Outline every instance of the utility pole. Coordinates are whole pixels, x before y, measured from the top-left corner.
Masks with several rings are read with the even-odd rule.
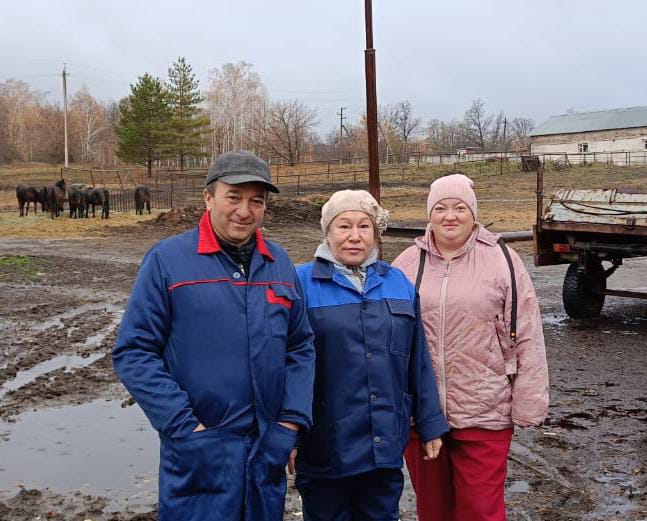
[[[339,160],[341,164],[342,158],[342,145],[343,131],[344,127],[343,122],[346,118],[344,115],[344,110],[346,110],[346,107],[340,107],[340,112],[336,114],[341,117],[340,118],[340,122],[339,141]]]
[[[379,159],[378,152],[377,98],[376,89],[376,79],[375,50],[373,46],[372,11],[372,0],[365,0],[366,47],[365,52],[366,98],[367,98],[367,122],[368,144],[369,180],[369,190],[378,203],[380,202]]]
[[[67,84],[66,79],[67,75],[66,70],[66,65],[65,63],[62,74],[63,80],[63,93],[64,115],[64,164],[65,168],[69,168],[68,157],[68,139],[67,116]]]
[[[504,117],[503,141],[504,156],[502,156],[507,158],[507,143],[506,139],[507,121],[507,117]],[[504,173],[503,172],[503,158],[501,159],[500,174]]]

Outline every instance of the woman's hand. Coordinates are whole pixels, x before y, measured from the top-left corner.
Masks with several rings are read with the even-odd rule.
[[[436,438],[424,443],[423,444],[424,450],[426,454],[423,456],[423,460],[430,460],[435,459],[438,457],[440,450],[442,446],[442,438]]]

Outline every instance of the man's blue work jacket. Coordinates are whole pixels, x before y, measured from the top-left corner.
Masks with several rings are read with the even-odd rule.
[[[315,335],[316,367],[313,407],[314,426],[309,435],[302,438],[297,459],[297,472],[308,476],[329,478],[349,476],[383,468],[401,468],[403,452],[407,442],[411,416],[415,421],[417,430],[424,442],[439,437],[449,429],[439,403],[436,382],[426,344],[415,288],[400,271],[381,261],[368,267],[363,294],[328,261],[319,258],[297,268],[306,301],[310,323]]]
[[[148,252],[142,264],[120,327],[113,355],[114,369],[160,435],[159,520],[218,520],[281,521],[286,487],[284,468],[297,435],[276,421],[296,422],[304,433],[312,426],[311,407],[314,370],[313,339],[294,267],[285,251],[256,233],[256,248],[252,256],[248,278],[220,248],[206,211],[196,229],[161,241]],[[232,411],[242,411],[242,417],[251,416],[253,429],[241,430]],[[204,431],[193,432],[200,422],[208,428]]]

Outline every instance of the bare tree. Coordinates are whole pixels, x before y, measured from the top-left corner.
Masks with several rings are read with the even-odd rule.
[[[312,129],[317,123],[317,114],[315,109],[307,107],[301,100],[291,100],[274,102],[270,106],[263,125],[258,125],[257,134],[262,137],[262,142],[269,152],[287,161],[292,165],[300,161],[310,138]]]
[[[58,106],[46,103],[44,94],[31,89],[27,83],[10,79],[0,84],[0,158],[1,162],[20,161],[24,162],[33,161],[56,161],[63,149],[56,149],[60,142],[57,136],[62,135],[62,114]]]
[[[113,131],[107,117],[106,109],[92,96],[86,86],[82,86],[72,98],[70,105],[70,121],[72,129],[73,145],[73,155],[78,161],[104,163],[104,155],[105,151],[102,146],[102,141],[104,137],[114,144],[114,140],[110,135]]]
[[[465,113],[464,117],[466,132],[466,136],[469,142],[476,146],[484,152],[491,130],[492,116],[488,116],[485,111],[485,103],[479,98],[472,102],[471,106]]]
[[[212,155],[216,156],[225,151],[248,148],[258,152],[261,146],[259,129],[263,127],[266,117],[268,101],[267,92],[258,74],[252,71],[252,64],[242,61],[236,64],[230,63],[225,64],[221,70],[215,69],[211,70],[211,83],[205,94],[207,103],[207,112],[211,120],[212,132]]]
[[[427,133],[427,144],[429,149],[435,153],[444,154],[455,154],[457,149],[466,146],[467,142],[466,138],[467,132],[463,121],[455,121],[444,122],[433,118],[428,124]]]
[[[509,149],[510,139],[510,133],[507,122],[507,119],[504,113],[501,111],[493,118],[489,135],[489,142],[488,149],[491,151],[503,151]]]
[[[395,121],[396,119],[396,108],[394,105],[378,106],[377,122],[378,126],[378,148],[381,153],[381,160],[387,163],[394,158],[397,150],[398,135]],[[365,140],[366,144],[365,151],[368,147],[367,124],[367,120],[364,114],[362,120],[364,132],[366,136]]]
[[[515,148],[522,151],[530,149],[530,133],[535,127],[535,121],[529,118],[514,118],[511,124],[514,144]]]
[[[393,123],[401,143],[401,160],[406,163],[407,159],[406,156],[408,152],[407,145],[411,134],[419,127],[421,120],[413,116],[413,109],[411,103],[408,101],[401,101],[395,105],[393,117]]]

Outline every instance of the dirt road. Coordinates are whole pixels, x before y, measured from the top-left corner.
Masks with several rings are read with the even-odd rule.
[[[155,225],[142,224],[100,237],[84,239],[0,239],[0,506],[0,520],[66,519],[75,520],[155,520],[157,439],[146,420],[113,375],[109,353],[141,256],[154,241],[190,225],[192,218]],[[525,257],[541,301],[551,374],[551,409],[545,427],[517,432],[510,457],[509,478],[506,489],[509,517],[512,521],[543,520],[647,520],[647,302],[610,298],[599,321],[573,322],[564,315],[560,301],[563,267],[533,268],[527,245],[519,249]],[[297,263],[309,260],[321,235],[312,214],[274,216],[267,226],[268,236],[284,245]],[[631,261],[609,280],[613,287],[647,285],[647,261]],[[402,502],[402,520],[416,519],[413,495],[408,487]],[[300,508],[296,494],[291,490],[285,519],[300,519]],[[393,239],[385,242],[385,258],[389,260],[409,243]]]

